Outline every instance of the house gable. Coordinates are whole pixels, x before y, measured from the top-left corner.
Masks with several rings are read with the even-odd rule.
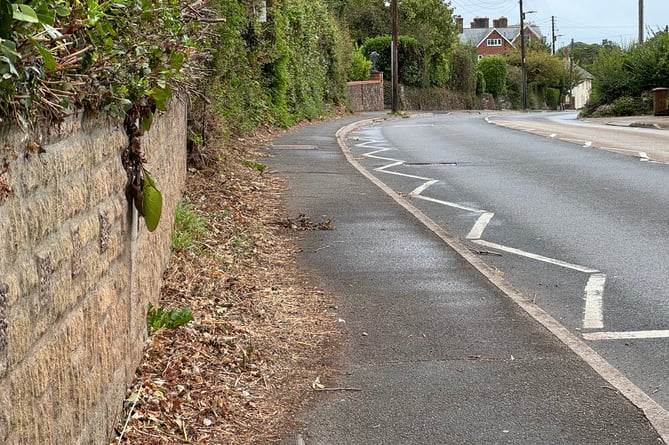
[[[478,58],[488,55],[501,55],[506,53],[509,49],[513,48],[512,42],[508,40],[506,36],[499,32],[496,28],[492,28],[481,40],[476,46]]]
[[[499,55],[506,54],[511,49],[520,45],[520,25],[508,25],[508,20],[504,17],[493,20],[493,27],[489,26],[490,20],[486,17],[476,17],[471,23],[471,28],[464,28],[463,23],[463,18],[460,16],[455,16],[456,26],[460,35],[460,42],[475,45],[479,59],[484,56],[489,55]],[[530,40],[536,40],[543,41],[544,38],[539,27],[526,25],[524,29],[526,38]]]

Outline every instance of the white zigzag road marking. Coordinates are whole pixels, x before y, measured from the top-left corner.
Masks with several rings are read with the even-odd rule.
[[[355,145],[359,148],[373,149],[361,155],[369,159],[374,159],[388,162],[388,164],[375,168],[375,171],[407,178],[426,181],[411,192],[410,197],[474,213],[481,214],[468,234],[466,238],[480,245],[569,269],[585,273],[591,275],[585,288],[585,306],[583,318],[583,327],[589,329],[603,329],[603,310],[602,306],[603,296],[606,279],[606,275],[595,269],[536,254],[511,247],[489,242],[481,239],[484,231],[494,216],[492,212],[426,196],[423,193],[440,180],[388,170],[406,164],[403,160],[378,155],[394,149],[381,145],[375,139],[369,139],[364,142]]]

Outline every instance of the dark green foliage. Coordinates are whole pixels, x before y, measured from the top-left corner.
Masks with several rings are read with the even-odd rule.
[[[216,43],[215,73],[206,92],[212,96],[216,115],[220,117],[222,125],[229,134],[252,129],[264,124],[287,126],[304,119],[311,119],[328,113],[328,105],[340,104],[345,96],[346,61],[351,48],[323,1],[295,0],[275,0],[267,10],[267,23],[260,23],[249,12],[246,2],[239,0],[215,0],[214,4],[227,21],[219,26],[219,39]]]
[[[508,72],[506,60],[503,56],[487,56],[478,61],[477,69],[482,73],[485,83],[485,91],[490,93],[495,97],[504,93],[507,79]]]
[[[412,86],[418,86],[422,85],[424,70],[424,51],[421,44],[414,38],[402,35],[398,37],[398,72],[399,82],[405,85]],[[386,35],[372,38],[366,40],[362,48],[363,55],[368,58],[371,53],[375,51],[379,54],[377,65],[377,70],[384,72],[384,79],[391,80],[391,48],[392,40],[391,36]]]
[[[647,109],[647,105],[641,101],[642,96],[657,87],[669,87],[669,33],[661,31],[655,34],[642,45],[635,44],[626,49],[615,46],[608,47],[600,50],[592,66],[593,82],[593,95],[587,111],[618,115],[625,115]],[[611,104],[611,107],[602,107],[606,104]],[[634,98],[633,103],[630,98]]]
[[[551,109],[557,109],[559,104],[560,94],[560,90],[556,88],[547,88],[546,91],[546,105]]]
[[[451,55],[451,78],[449,83],[449,87],[456,91],[472,95],[476,92],[476,66],[477,62],[476,53],[476,49],[471,45],[459,44],[455,46]]]
[[[593,80],[593,99],[596,98],[603,103],[610,103],[617,98],[623,96],[631,89],[630,84],[630,78],[625,67],[627,64],[628,54],[619,48],[615,48],[607,51],[601,51],[595,61],[592,68]]]

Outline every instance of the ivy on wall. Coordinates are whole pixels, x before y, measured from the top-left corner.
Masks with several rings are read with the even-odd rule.
[[[235,0],[215,0],[214,5],[219,15],[226,18],[226,22],[219,25],[217,34],[219,38],[214,44],[215,52],[214,73],[204,92],[212,101],[214,112],[221,118],[224,129],[230,134],[251,129],[263,124],[286,126],[305,119],[311,119],[328,113],[328,106],[341,104],[345,97],[346,52],[350,46],[338,25],[323,2],[310,0],[275,0],[267,3],[266,21],[260,21],[246,2]]]

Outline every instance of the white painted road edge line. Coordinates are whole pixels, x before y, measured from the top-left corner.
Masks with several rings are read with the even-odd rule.
[[[355,161],[354,157],[346,143],[347,135],[359,128],[379,122],[378,118],[359,121],[341,128],[337,131],[336,136],[339,145],[347,161],[364,176],[387,194],[392,199],[409,212],[480,272],[496,287],[510,298],[520,307],[541,324],[582,359],[632,403],[641,409],[664,442],[669,443],[669,412],[651,398],[623,374],[605,360],[594,350],[583,341],[577,337],[546,312],[530,301],[502,278],[482,260],[458,240],[447,232],[405,199],[399,196],[383,182]]]
[[[606,281],[606,275],[601,273],[594,273],[590,276],[585,288],[585,305],[583,323],[583,327],[586,329],[603,329],[604,326],[603,321],[602,305],[603,293]]]
[[[644,331],[637,331],[615,332],[601,332],[583,333],[583,338],[587,340],[615,340],[638,339],[667,338],[669,338],[669,330],[648,330]]]

